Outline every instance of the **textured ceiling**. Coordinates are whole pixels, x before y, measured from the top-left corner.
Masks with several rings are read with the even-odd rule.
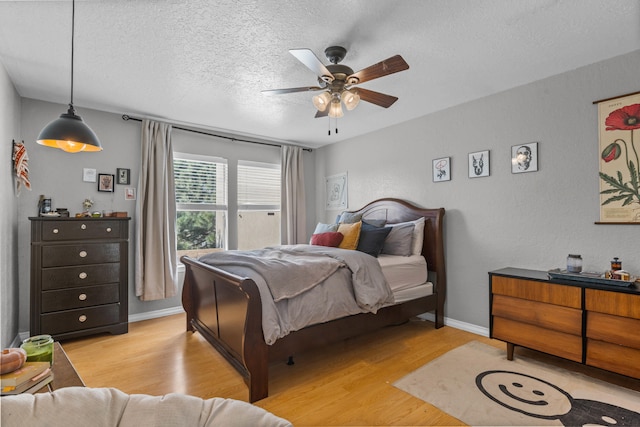
[[[472,100],[635,50],[640,49],[640,0],[264,0],[181,1],[77,0],[76,11],[74,103],[82,116],[82,107],[161,119],[179,124],[318,147],[369,132]],[[69,102],[70,83],[71,1],[0,1],[0,58],[21,96],[65,104]],[[287,51],[293,48],[310,48],[326,64],[324,48],[337,44],[349,49],[343,63],[357,71],[396,54],[402,55],[411,69],[362,84],[365,88],[400,97],[389,110],[363,102],[338,121],[339,133],[328,136],[329,118],[316,119],[310,92],[265,97],[260,90],[317,85],[316,76]]]

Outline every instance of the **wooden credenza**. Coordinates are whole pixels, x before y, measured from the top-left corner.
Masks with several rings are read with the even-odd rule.
[[[518,345],[636,378],[640,377],[640,291],[634,288],[600,285],[591,283],[548,278],[548,272],[511,268],[489,272],[491,317],[490,322],[490,337],[507,342],[507,359],[512,360],[514,346]]]
[[[48,334],[59,340],[106,332],[116,334],[126,333],[128,329],[128,230],[129,218],[53,218],[31,217],[31,264],[30,335]]]

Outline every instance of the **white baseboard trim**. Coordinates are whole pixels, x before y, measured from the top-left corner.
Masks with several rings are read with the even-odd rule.
[[[444,324],[451,327],[473,333],[482,336],[489,337],[489,329],[484,327],[444,317]],[[418,316],[423,319],[433,322],[435,321],[435,315],[432,313],[425,313]]]
[[[178,314],[185,312],[182,306],[174,307],[163,309],[146,312],[142,313],[129,315],[128,319],[129,323],[131,323],[146,320]]]

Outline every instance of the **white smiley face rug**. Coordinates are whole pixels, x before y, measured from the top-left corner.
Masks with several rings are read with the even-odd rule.
[[[443,355],[394,383],[396,387],[435,406],[469,425],[540,426],[640,426],[640,393],[534,360],[516,355],[513,361],[507,361],[505,350],[473,341]]]

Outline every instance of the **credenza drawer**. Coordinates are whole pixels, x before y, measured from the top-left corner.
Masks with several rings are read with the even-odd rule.
[[[585,309],[588,311],[593,311],[637,319],[640,319],[640,295],[631,294],[594,289],[585,289]]]
[[[640,350],[615,344],[613,344],[588,338],[586,350],[586,364],[632,377],[640,379]]]
[[[493,295],[492,314],[494,316],[510,319],[544,328],[580,336],[582,333],[582,311],[578,309],[535,301],[526,300],[502,295]]]
[[[519,345],[554,355],[578,362],[582,362],[582,337],[553,330],[496,316],[493,320],[492,338]]]
[[[83,308],[52,313],[41,315],[41,333],[53,335],[73,331],[92,328],[114,324],[119,322],[120,310],[120,304],[116,303],[95,307]]]
[[[112,263],[108,264],[86,265],[71,267],[61,267],[41,269],[41,287],[43,291],[72,287],[112,283],[116,283],[120,281],[121,263]]]
[[[504,295],[522,299],[581,309],[582,305],[581,289],[577,287],[555,284],[534,281],[517,278],[497,276],[492,276],[492,294]]]
[[[640,320],[595,312],[587,312],[587,324],[586,337],[598,340],[634,348],[640,350]],[[636,362],[640,367],[640,358]]]
[[[70,221],[43,221],[41,226],[42,228],[42,241],[86,240],[99,239],[110,239],[119,238],[121,222],[117,221],[102,220],[98,221],[87,219],[86,220]]]
[[[108,263],[120,262],[121,258],[120,247],[120,243],[89,243],[85,244],[61,245],[46,245],[42,246],[42,268],[52,267]]]
[[[42,313],[46,313],[61,310],[66,310],[119,302],[120,298],[119,291],[119,284],[115,283],[114,284],[67,289],[48,291],[43,292],[41,301]]]

